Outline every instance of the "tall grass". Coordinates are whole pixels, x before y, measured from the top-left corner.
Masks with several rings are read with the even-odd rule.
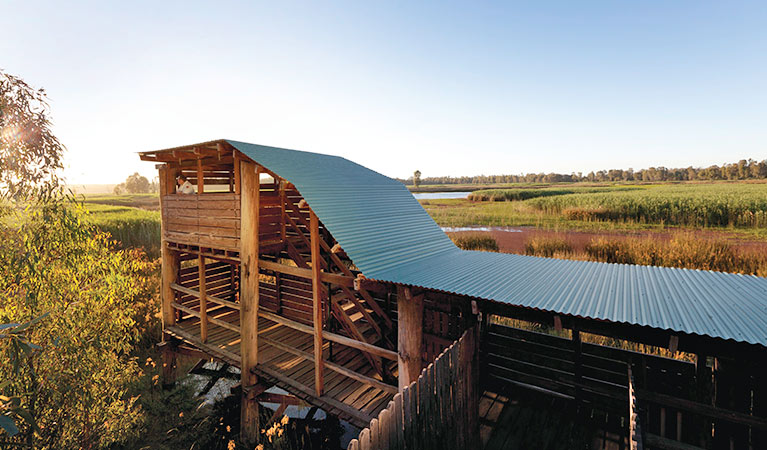
[[[571,244],[564,239],[552,237],[534,236],[525,242],[525,253],[528,255],[551,257],[560,254],[564,255],[572,253],[573,249]]]
[[[159,257],[161,238],[161,222],[159,211],[150,211],[136,208],[98,204],[87,204],[86,207],[90,212],[89,220],[103,231],[108,232],[124,248],[143,248],[151,258]]]
[[[602,220],[700,227],[744,227],[767,228],[767,184],[731,184],[720,183],[716,184],[692,184],[651,186],[640,190],[616,190],[608,192],[579,193],[535,198],[525,202],[531,207],[550,214],[564,214],[568,219],[585,220]]]
[[[467,198],[472,201],[522,201],[535,198],[556,196],[580,193],[590,193],[609,192],[633,190],[640,190],[644,187],[636,186],[592,186],[578,187],[577,186],[563,188],[559,187],[549,188],[521,189],[488,189],[472,192]]]
[[[458,247],[464,250],[498,251],[499,249],[497,242],[493,237],[486,234],[481,234],[478,233],[474,234],[455,234],[450,237]]]
[[[561,238],[537,236],[526,243],[526,253],[535,256],[557,257],[567,259],[581,259],[602,262],[638,265],[647,265],[706,270],[767,276],[767,255],[763,253],[740,251],[729,242],[719,239],[702,239],[690,233],[679,233],[668,239],[659,239],[651,237],[629,238],[616,240],[603,237],[593,238],[585,247],[584,252],[575,252],[572,248],[568,249]]]

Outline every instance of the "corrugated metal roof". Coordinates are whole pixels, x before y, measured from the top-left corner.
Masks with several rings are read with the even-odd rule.
[[[518,255],[459,250],[402,184],[341,157],[227,141],[241,152],[294,184],[324,224],[367,278],[416,286],[501,302],[555,313],[707,336],[767,346],[767,278],[706,271],[561,260]]]

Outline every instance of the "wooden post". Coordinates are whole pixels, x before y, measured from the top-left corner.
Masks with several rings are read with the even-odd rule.
[[[752,397],[749,364],[733,356],[717,356],[715,360],[715,374],[714,378],[715,406],[742,413],[750,414]],[[749,426],[733,423],[725,420],[714,420],[713,448],[746,449],[749,445]]]
[[[753,384],[753,415],[763,419],[767,419],[767,361],[762,360],[761,362],[757,362],[753,368],[754,383]],[[753,448],[767,448],[767,430],[761,430],[752,428],[752,440]]]
[[[162,322],[163,330],[176,324],[175,309],[171,306],[175,299],[175,293],[170,285],[177,282],[180,267],[179,254],[169,248],[164,238],[165,234],[165,222],[164,219],[161,223],[161,256],[162,260],[161,283],[161,296]],[[159,171],[161,213],[165,216],[164,196],[175,192],[175,174],[164,165]],[[172,385],[175,381],[175,370],[170,370],[176,366],[175,352],[169,347],[162,352],[163,362],[163,367],[169,370],[163,370],[163,384]],[[165,333],[163,333],[163,341],[166,341]]]
[[[204,175],[202,167],[202,161],[201,157],[198,157],[197,162],[197,194],[199,195],[204,193]]]
[[[241,194],[241,159],[235,153],[234,158],[234,190],[235,194]]]
[[[259,298],[259,245],[260,167],[249,161],[240,161],[241,197],[241,210],[240,293],[241,313],[240,317],[241,337],[241,382],[242,390],[241,413],[241,428],[240,437],[243,442],[249,445],[258,442],[259,424],[258,403],[251,388],[258,382],[252,371],[258,364],[258,320]]]
[[[177,369],[176,350],[177,342],[172,338],[165,338],[161,348],[162,364],[162,387],[166,389],[171,388],[175,382],[177,374],[176,369]]]
[[[707,366],[707,356],[703,354],[696,354],[696,393],[697,401],[703,404],[712,405],[712,372]],[[701,416],[695,423],[699,429],[697,434],[699,434],[699,445],[703,448],[711,448],[712,444],[712,424],[711,420]]]
[[[313,305],[314,347],[315,373],[315,386],[317,395],[322,396],[324,392],[324,367],[322,351],[322,334],[323,322],[321,272],[321,261],[319,237],[319,220],[314,211],[310,211],[310,233],[311,255],[312,281]]]
[[[286,202],[285,181],[280,179],[279,184],[279,194],[281,209],[280,234],[281,241],[284,243],[286,239],[286,221],[285,217],[286,211]]]
[[[582,382],[582,345],[579,331],[576,327],[572,327],[572,341],[574,348],[574,372],[575,394],[575,409],[577,415],[580,410],[582,398],[580,386]]]
[[[466,448],[481,448],[479,421],[479,375],[478,368],[479,364],[478,351],[478,339],[479,327],[476,325],[465,332],[461,355],[461,363],[465,377],[465,382],[464,387],[466,395],[466,422],[467,430],[465,438],[467,444]]]
[[[207,343],[208,331],[207,306],[206,281],[206,266],[205,257],[199,254],[198,261],[199,290],[200,312],[200,324],[201,340],[203,343]]]
[[[413,295],[409,287],[398,286],[398,296],[397,300],[398,314],[398,367],[399,391],[401,392],[411,383],[417,380],[422,368],[421,352],[423,339],[423,295]]]

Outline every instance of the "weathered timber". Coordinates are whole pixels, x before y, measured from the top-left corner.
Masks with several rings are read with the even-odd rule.
[[[397,393],[397,387],[388,384],[376,379],[358,373],[343,366],[339,365],[327,360],[323,360],[323,365],[329,369],[348,377],[390,393]],[[261,336],[260,340],[268,344],[287,352],[303,358],[311,362],[315,362],[315,357],[309,353],[295,348],[272,339]]]
[[[398,374],[400,390],[404,390],[411,382],[416,380],[421,371],[422,360],[421,355],[421,349],[423,338],[423,295],[413,295],[409,287],[398,286],[398,299],[397,303],[398,311]]]
[[[313,308],[314,348],[315,378],[315,389],[318,396],[322,396],[324,392],[324,378],[322,348],[323,310],[323,290],[321,284],[321,275],[319,235],[319,220],[312,210],[310,226],[312,286]]]
[[[241,440],[248,444],[257,443],[259,434],[259,423],[258,402],[254,396],[247,394],[247,387],[257,384],[257,377],[250,369],[258,364],[258,327],[259,305],[259,233],[260,167],[248,161],[240,161],[241,194],[242,208],[240,252],[241,264],[240,294],[241,362],[241,383],[243,387],[241,410]]]
[[[327,331],[323,331],[322,335],[324,339],[330,340],[339,344],[357,349],[374,355],[392,360],[397,360],[397,353],[390,350],[373,345],[366,342],[357,341],[350,338]],[[314,330],[312,326],[303,324],[266,311],[259,311],[259,316],[275,322],[308,334],[314,334]]]

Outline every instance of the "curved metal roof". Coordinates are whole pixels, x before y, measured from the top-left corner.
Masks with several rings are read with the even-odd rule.
[[[564,260],[509,254],[469,251],[458,249],[403,184],[341,157],[257,145],[234,141],[227,141],[239,151],[294,184],[320,219],[367,278],[422,287],[566,315],[644,326],[767,346],[767,278],[707,271]]]

